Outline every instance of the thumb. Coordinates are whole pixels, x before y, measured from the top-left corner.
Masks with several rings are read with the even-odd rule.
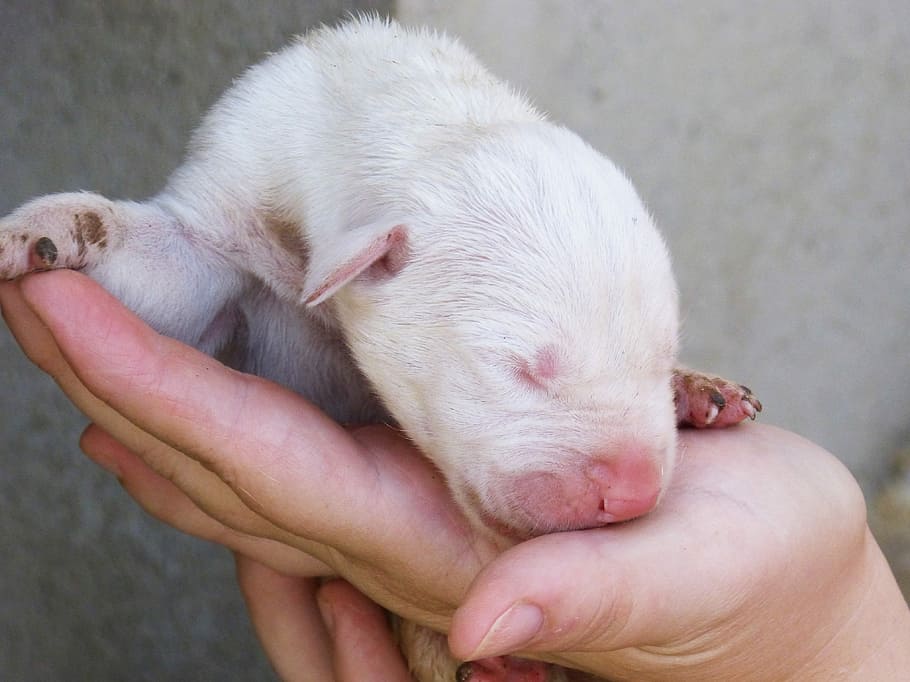
[[[640,662],[629,657],[650,656],[652,663],[685,654],[686,640],[710,649],[719,624],[735,617],[744,599],[744,587],[763,575],[757,561],[731,560],[731,548],[748,558],[771,554],[758,537],[741,538],[737,532],[737,506],[718,496],[709,507],[688,507],[671,500],[647,517],[620,525],[538,537],[508,549],[477,575],[451,622],[448,642],[455,656],[467,660],[515,653],[544,655],[553,661],[584,668],[587,658],[603,663],[605,652],[620,671]],[[718,542],[722,537],[737,537],[737,543]]]
[[[612,538],[606,533],[588,531],[583,533],[566,533],[541,537],[513,547],[487,566],[474,580],[461,607],[454,614],[449,635],[449,644],[455,656],[466,661],[518,652],[597,651],[614,650],[638,644],[646,633],[650,634],[667,583],[665,577],[651,571],[644,585],[627,567],[647,565],[631,555],[644,553],[642,547],[626,549],[620,546],[622,538]],[[611,557],[609,547],[617,544]],[[590,536],[601,536],[598,543]]]

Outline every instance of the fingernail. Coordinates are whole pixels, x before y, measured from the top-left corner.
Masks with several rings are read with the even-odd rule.
[[[513,605],[496,620],[470,657],[471,660],[481,658],[509,654],[521,648],[532,640],[542,628],[544,617],[540,608],[534,604],[518,603]]]

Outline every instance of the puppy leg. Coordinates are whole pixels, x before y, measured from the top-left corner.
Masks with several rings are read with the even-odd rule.
[[[193,229],[153,203],[113,202],[97,194],[69,193],[45,196],[28,203],[0,221],[0,279],[12,279],[33,271],[61,268],[81,270],[97,281],[158,331],[212,353],[229,338],[233,324],[231,304],[244,285],[245,276],[194,235]]]

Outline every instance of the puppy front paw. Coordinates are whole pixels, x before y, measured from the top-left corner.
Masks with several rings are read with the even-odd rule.
[[[686,369],[676,369],[672,378],[678,424],[702,428],[722,428],[739,423],[747,418],[754,420],[757,413],[762,410],[762,404],[752,393],[748,387],[718,377],[714,377]]]

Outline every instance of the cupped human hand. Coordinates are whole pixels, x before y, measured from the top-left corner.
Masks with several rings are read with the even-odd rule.
[[[84,451],[117,474],[127,491],[152,515],[191,534],[217,541],[270,567],[295,576],[340,574],[383,606],[424,625],[445,629],[462,593],[478,570],[498,552],[490,542],[475,536],[453,503],[440,475],[397,430],[381,426],[344,430],[299,396],[272,383],[231,370],[200,352],[154,332],[90,279],[74,272],[56,271],[0,285],[0,301],[5,319],[29,358],[50,375],[92,423],[81,438]]]
[[[194,350],[157,335],[86,278],[59,271],[0,286],[4,315],[29,357],[52,376],[94,423],[83,436],[83,449],[118,476],[127,490],[152,514],[182,530],[221,543],[270,570],[297,577],[337,572],[375,601],[408,618],[449,633],[451,648],[462,659],[520,652],[616,679],[807,679],[906,674],[910,616],[865,522],[863,499],[854,480],[832,455],[795,435],[757,424],[716,432],[681,432],[677,472],[658,509],[643,519],[605,528],[543,536],[504,551],[472,532],[454,506],[438,474],[401,435],[385,427],[343,430],[300,398],[268,382],[234,372]],[[272,624],[264,642],[270,652],[287,650],[286,626]],[[255,580],[247,601],[259,604]]]

